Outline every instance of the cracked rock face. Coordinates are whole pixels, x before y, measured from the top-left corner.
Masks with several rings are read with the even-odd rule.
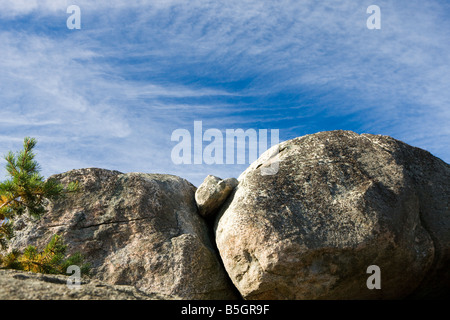
[[[92,168],[75,170],[50,177],[66,184],[72,181],[79,181],[80,192],[48,204],[48,212],[38,221],[31,221],[24,216],[15,222],[16,235],[11,244],[11,248],[23,249],[30,244],[43,248],[54,233],[61,234],[68,247],[69,253],[79,251],[83,253],[92,267],[93,278],[115,285],[132,285],[142,291],[177,296],[184,299],[231,299],[235,298],[233,289],[209,238],[207,225],[198,214],[194,197],[195,187],[184,179],[172,175],[133,173],[124,174],[114,171]]]
[[[437,297],[450,287],[450,166],[427,152],[388,137],[341,131],[333,131],[304,136],[279,144],[279,171],[273,175],[262,175],[261,171],[268,157],[264,154],[239,176],[239,184],[223,206],[216,220],[215,230],[217,246],[228,274],[243,297],[247,299],[399,299],[407,297]],[[366,284],[368,277],[367,268],[372,265],[379,266],[381,273],[381,290],[369,290]]]

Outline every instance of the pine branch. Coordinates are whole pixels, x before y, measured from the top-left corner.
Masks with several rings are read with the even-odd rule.
[[[2,249],[6,249],[8,241],[13,237],[12,220],[26,210],[30,216],[39,217],[46,212],[44,205],[45,199],[54,199],[78,191],[78,182],[71,182],[65,187],[53,179],[44,180],[44,177],[39,174],[39,164],[34,160],[35,156],[32,151],[36,144],[36,139],[27,137],[24,139],[23,150],[19,153],[10,152],[5,156],[6,162],[6,169],[11,179],[0,183],[0,245]],[[82,256],[78,253],[65,259],[66,246],[60,237],[55,234],[43,251],[39,252],[34,246],[29,246],[21,255],[15,251],[0,259],[0,267],[8,266],[12,268],[36,270],[47,273],[64,273],[63,267],[70,263],[83,261]],[[83,272],[87,272],[89,268],[86,264],[82,266]],[[6,224],[4,219],[8,219]]]
[[[11,152],[10,152],[3,158],[7,161],[7,165],[6,168],[9,174],[13,176],[15,176],[19,174],[19,172],[16,167],[16,165],[14,159],[14,154]],[[11,170],[8,169],[13,169],[12,172],[10,172]]]

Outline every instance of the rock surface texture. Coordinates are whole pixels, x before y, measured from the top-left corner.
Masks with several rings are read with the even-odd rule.
[[[80,291],[67,289],[65,276],[51,276],[0,270],[0,299],[235,299],[241,296],[245,299],[365,299],[450,298],[450,166],[429,153],[389,137],[331,130],[286,141],[268,150],[236,179],[222,179],[209,175],[198,189],[184,179],[172,175],[133,173],[123,174],[119,172],[93,168],[75,170],[52,176],[63,184],[78,180],[81,191],[47,204],[48,212],[37,222],[24,215],[14,222],[16,236],[10,244],[10,249],[23,250],[28,244],[43,248],[54,234],[62,235],[70,253],[81,251],[92,266],[91,279],[83,282]],[[379,266],[381,290],[367,288],[368,266]]]
[[[260,170],[273,161],[273,150],[268,150],[239,177],[239,184],[223,206],[217,217],[215,227],[216,243],[226,269],[234,284],[245,299],[399,299],[411,297],[433,297],[448,293],[450,286],[450,166],[427,152],[389,137],[365,134],[360,135],[347,131],[333,131],[308,135],[278,144],[279,171],[273,175],[262,175]],[[368,290],[366,283],[368,278],[367,269],[370,265],[378,265],[381,271],[381,289]]]
[[[79,287],[70,289],[67,285],[68,276],[60,275],[47,275],[11,270],[0,270],[0,300],[177,300],[181,298],[156,294],[145,293],[137,289],[133,286],[121,285],[112,285],[96,280],[82,280]]]
[[[48,212],[39,221],[35,222],[22,218],[15,222],[16,236],[11,244],[11,248],[22,249],[31,244],[43,248],[54,233],[61,234],[68,247],[69,253],[80,251],[91,265],[93,278],[114,285],[132,285],[144,293],[154,293],[177,296],[183,299],[235,299],[235,291],[221,263],[214,246],[209,237],[210,232],[205,222],[198,214],[194,197],[195,187],[184,179],[172,175],[133,173],[124,174],[114,171],[90,168],[71,171],[51,177],[65,184],[77,180],[80,185],[80,192],[70,195],[65,198],[48,204]]]
[[[232,191],[238,184],[238,180],[235,178],[230,178],[223,180],[220,178],[210,175],[208,175],[203,182],[195,192],[195,197],[199,211],[200,215],[206,218],[210,218],[214,216],[214,215],[224,202]]]

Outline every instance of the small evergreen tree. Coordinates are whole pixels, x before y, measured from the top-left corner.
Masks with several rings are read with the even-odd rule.
[[[55,199],[67,193],[76,191],[77,187],[77,182],[71,183],[65,188],[53,179],[45,180],[43,176],[39,174],[39,164],[34,160],[35,156],[33,150],[36,145],[36,139],[27,137],[24,139],[23,150],[16,154],[10,151],[5,157],[6,162],[6,169],[9,179],[0,183],[0,244],[2,249],[6,249],[8,240],[12,238],[13,232],[11,225],[12,221],[16,216],[21,216],[26,210],[32,217],[39,217],[45,212],[44,199]]]
[[[66,188],[53,179],[45,179],[39,172],[39,164],[34,160],[35,156],[33,150],[37,141],[33,138],[25,137],[23,146],[23,150],[15,154],[11,151],[5,156],[6,164],[6,170],[10,179],[0,183],[0,249],[5,250],[10,239],[14,236],[12,224],[14,218],[26,212],[33,217],[39,217],[46,212],[44,204],[46,199],[52,200],[71,192],[77,191],[79,185],[75,182],[70,183]],[[66,246],[60,236],[55,235],[43,251],[39,253],[36,247],[30,246],[22,253],[14,250],[5,256],[0,255],[0,267],[48,273],[64,273],[68,265],[81,263],[82,259],[81,254],[77,253],[65,259]],[[88,266],[86,265],[81,268],[86,273]]]
[[[80,266],[81,274],[85,275],[89,274],[90,266],[84,263],[82,255],[78,252],[66,258],[66,253],[67,245],[65,245],[61,236],[59,235],[54,235],[43,251],[38,251],[36,247],[31,245],[26,248],[23,253],[14,250],[6,255],[3,259],[3,268],[8,269],[15,269],[40,273],[55,274],[64,274],[70,265],[76,265]]]

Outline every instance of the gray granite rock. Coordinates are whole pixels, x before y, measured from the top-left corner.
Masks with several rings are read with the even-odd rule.
[[[195,197],[197,205],[199,210],[199,214],[205,218],[212,218],[217,211],[224,202],[231,192],[238,184],[238,180],[235,178],[229,178],[224,180],[220,178],[210,175],[208,175],[203,182],[195,192]]]
[[[239,184],[223,206],[216,220],[215,230],[217,246],[226,269],[234,284],[245,299],[399,299],[407,297],[431,297],[450,288],[450,166],[427,152],[389,137],[343,131],[320,132],[279,143],[279,171],[273,175],[261,175],[261,169],[265,167],[269,157],[265,153],[239,176]],[[381,289],[368,289],[366,282],[369,276],[366,269],[371,265],[378,265],[381,271]]]
[[[61,234],[68,247],[68,253],[80,251],[92,267],[91,273],[93,278],[114,285],[132,285],[141,291],[176,296],[186,299],[235,299],[235,291],[221,263],[210,236],[210,232],[206,223],[198,214],[194,196],[196,188],[186,180],[176,176],[160,174],[128,173],[91,168],[71,171],[51,177],[64,184],[77,180],[80,185],[80,192],[49,203],[47,207],[48,211],[39,221],[32,221],[24,216],[16,222],[16,236],[11,243],[11,249],[23,250],[27,245],[34,245],[40,248],[44,247],[54,233]]]
[[[83,279],[78,286],[70,286],[72,283],[68,276],[60,275],[48,275],[12,270],[0,270],[0,300],[179,300],[180,297],[163,295],[155,293],[145,293],[137,289],[133,286],[121,285],[112,285],[96,280]]]

